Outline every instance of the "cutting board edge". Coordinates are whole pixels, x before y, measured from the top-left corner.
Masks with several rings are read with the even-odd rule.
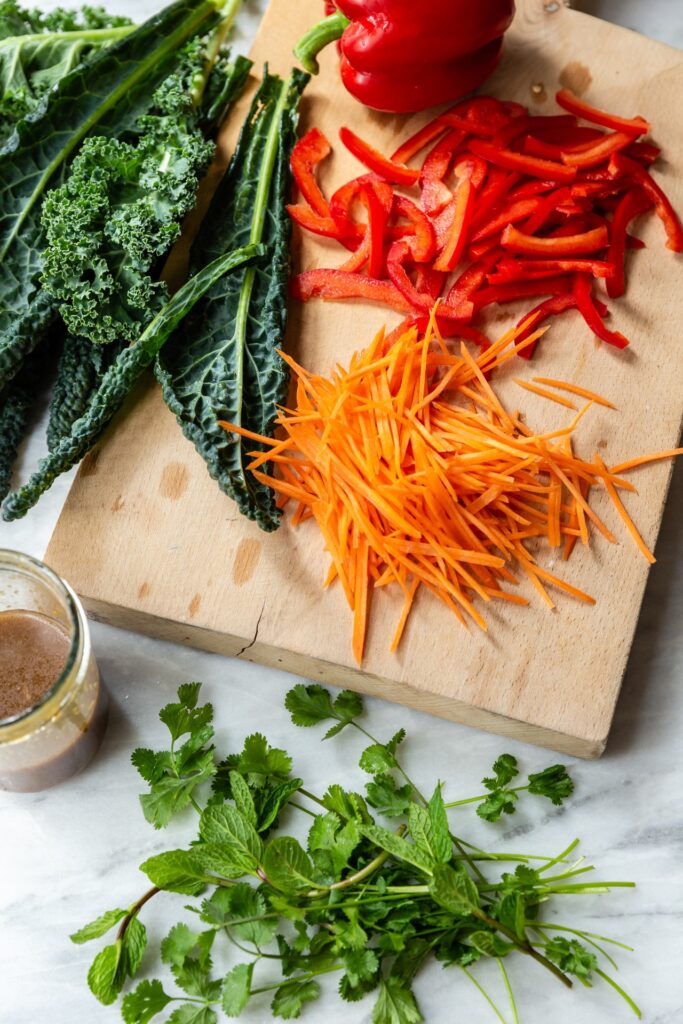
[[[181,644],[210,653],[230,656],[336,687],[346,687],[362,694],[400,704],[413,710],[568,755],[589,760],[600,758],[605,749],[611,725],[611,717],[604,727],[604,737],[577,736],[466,704],[460,700],[391,680],[348,666],[340,666],[316,657],[280,648],[258,641],[258,626],[251,640],[220,632],[203,626],[162,618],[150,613],[128,608],[85,595],[79,595],[89,617],[95,621],[162,640]]]

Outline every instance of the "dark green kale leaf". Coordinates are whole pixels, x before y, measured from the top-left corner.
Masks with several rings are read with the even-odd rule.
[[[209,472],[223,490],[236,500],[241,512],[269,531],[277,528],[281,517],[270,488],[259,482],[247,468],[247,451],[254,448],[218,425],[223,419],[265,436],[271,432],[278,404],[284,400],[288,383],[287,367],[277,351],[284,338],[289,270],[290,223],[285,209],[290,181],[289,160],[295,140],[300,96],[309,77],[295,70],[288,82],[266,73],[250,111],[228,171],[216,193],[191,252],[191,267],[194,271],[232,246],[261,240],[268,249],[266,262],[214,287],[157,358],[155,370],[166,401],[186,434],[206,461]]]
[[[50,362],[50,354],[43,345],[40,350],[31,354],[21,370],[0,394],[0,501],[5,497],[11,486],[12,469],[16,459],[18,447],[24,436],[28,422],[31,408]]]
[[[96,346],[87,340],[66,334],[57,366],[57,372],[52,391],[47,432],[48,449],[53,450],[61,438],[69,434],[74,423],[84,414],[91,396],[99,385],[105,373],[125,346],[121,342],[105,346]]]
[[[128,34],[132,27],[129,19],[108,14],[103,8],[84,7],[79,11],[69,11],[59,8],[47,14],[37,11],[24,10],[13,0],[4,0],[0,5],[0,147],[7,142],[18,120],[35,110],[44,96],[52,87],[95,52]]]
[[[105,48],[61,79],[46,95],[45,100],[30,117],[19,120],[12,135],[0,151],[0,389],[16,373],[28,353],[37,345],[55,315],[55,300],[39,287],[42,248],[41,205],[49,190],[61,184],[69,162],[86,136],[105,126],[111,133],[123,132],[138,115],[141,95],[147,98],[168,75],[182,46],[192,37],[211,28],[218,18],[213,0],[179,0],[134,31]]]
[[[57,476],[69,469],[79,461],[94,444],[119,408],[142,373],[147,369],[170,334],[199,299],[221,276],[231,273],[245,264],[263,256],[263,247],[252,245],[231,253],[209,265],[201,272],[193,277],[174,295],[131,347],[123,349],[111,367],[106,371],[83,416],[75,421],[69,434],[64,436],[40,463],[38,469],[23,487],[7,496],[3,504],[3,518],[9,521],[23,516],[36,502]]]

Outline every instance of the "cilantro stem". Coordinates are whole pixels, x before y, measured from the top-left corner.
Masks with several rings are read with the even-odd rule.
[[[539,871],[542,872],[547,870],[551,867],[558,863],[566,862],[567,856],[575,850],[581,841],[577,837],[559,854],[554,858],[548,861]]]
[[[498,962],[508,996],[509,1002],[513,1017],[513,1024],[519,1024],[519,1017],[515,999],[510,982],[508,974],[502,959],[499,957]]]
[[[488,792],[479,795],[446,803],[445,807],[449,809],[483,801],[492,794]],[[521,786],[506,788],[505,792],[510,793],[514,793],[526,791],[529,789],[529,784]]]
[[[542,921],[534,921],[533,927],[537,929],[542,929],[568,932],[583,937],[589,937],[600,941],[609,943],[630,952],[634,951],[633,947],[612,938],[591,932],[583,931],[569,927]]]
[[[329,891],[340,890],[351,886],[363,880],[371,875],[381,867],[391,855],[388,851],[383,851],[363,868],[353,874],[342,880],[329,886]],[[406,825],[401,825],[397,830],[397,835],[402,836],[406,829]]]
[[[314,818],[318,816],[317,815],[302,805],[292,800],[288,801],[288,806],[295,808],[310,816]]]
[[[302,787],[298,791],[299,793],[326,810],[328,810],[323,801],[318,797],[314,794]]]
[[[595,973],[605,981],[622,997],[632,1010],[638,1019],[642,1019],[642,1013],[639,1007],[634,1001],[615,980],[608,975],[599,968],[596,968]]]
[[[470,971],[465,967],[461,965],[461,969],[463,972],[475,986],[494,1012],[501,1024],[508,1024],[500,1011],[487,992]]]
[[[309,971],[304,974],[299,975],[280,982],[273,985],[250,990],[250,995],[255,995],[279,989],[289,985],[311,980],[317,976],[345,969],[341,963],[330,967],[324,968],[314,971]]]
[[[122,940],[128,927],[133,919],[137,916],[142,907],[154,896],[161,891],[159,887],[155,886],[145,892],[135,903],[130,906],[126,915],[122,920],[116,936],[117,941]]]

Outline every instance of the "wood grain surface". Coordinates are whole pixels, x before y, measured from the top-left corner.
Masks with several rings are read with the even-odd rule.
[[[596,495],[596,509],[621,538],[619,548],[597,538],[589,552],[579,546],[566,567],[552,551],[541,562],[598,599],[592,608],[560,595],[552,613],[523,585],[532,605],[487,608],[488,634],[466,630],[431,596],[421,594],[397,655],[387,651],[402,601],[399,594],[378,593],[373,603],[364,671],[358,671],[351,654],[351,617],[339,587],[321,590],[328,559],[314,523],[266,535],[239,516],[232,502],[220,493],[151,381],[136,393],[98,447],[84,461],[49,546],[46,560],[72,583],[94,617],[134,630],[279,667],[328,683],[352,687],[436,714],[580,756],[598,756],[604,749],[646,582],[648,566],[627,537],[604,496]],[[627,297],[613,303],[612,322],[632,338],[632,348],[623,355],[596,341],[574,312],[554,324],[532,368],[519,363],[497,379],[505,401],[524,410],[529,423],[544,429],[566,423],[565,411],[519,389],[509,378],[541,373],[599,390],[618,403],[619,413],[597,408],[583,418],[577,449],[588,458],[596,448],[608,462],[678,443],[683,409],[680,324],[683,317],[681,262],[665,248],[662,225],[652,216],[641,225],[648,248],[635,254]],[[653,122],[655,136],[664,144],[666,161],[657,172],[680,210],[683,205],[683,142],[679,112],[683,83],[683,55],[678,51],[568,9],[562,2],[522,1],[501,67],[485,89],[495,95],[520,100],[539,113],[555,112],[554,93],[560,84],[623,114],[641,113]],[[293,303],[286,347],[309,368],[324,372],[365,344],[383,323],[393,326],[399,318],[380,307],[312,302],[303,307]],[[302,128],[316,124],[333,140],[345,122],[388,152],[426,119],[424,114],[407,119],[364,112],[340,87],[333,47],[322,56],[322,73],[310,86],[303,105]],[[287,73],[293,43],[320,12],[320,0],[273,0],[252,52],[258,68],[267,59],[272,69]],[[670,474],[670,465],[660,464],[637,472],[638,495],[628,495],[628,505],[650,546],[655,544]],[[334,245],[294,235],[295,268],[334,265],[342,260]],[[338,142],[324,174],[330,188],[362,170]],[[524,310],[506,307],[497,312],[489,330],[503,330]],[[221,140],[226,153],[234,142],[232,125]]]

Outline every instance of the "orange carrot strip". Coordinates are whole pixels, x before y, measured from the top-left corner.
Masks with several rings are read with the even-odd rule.
[[[590,390],[571,383],[551,378],[536,376],[532,379],[537,383],[557,388],[587,399],[598,404],[613,410],[618,409],[615,405],[602,396]]]

